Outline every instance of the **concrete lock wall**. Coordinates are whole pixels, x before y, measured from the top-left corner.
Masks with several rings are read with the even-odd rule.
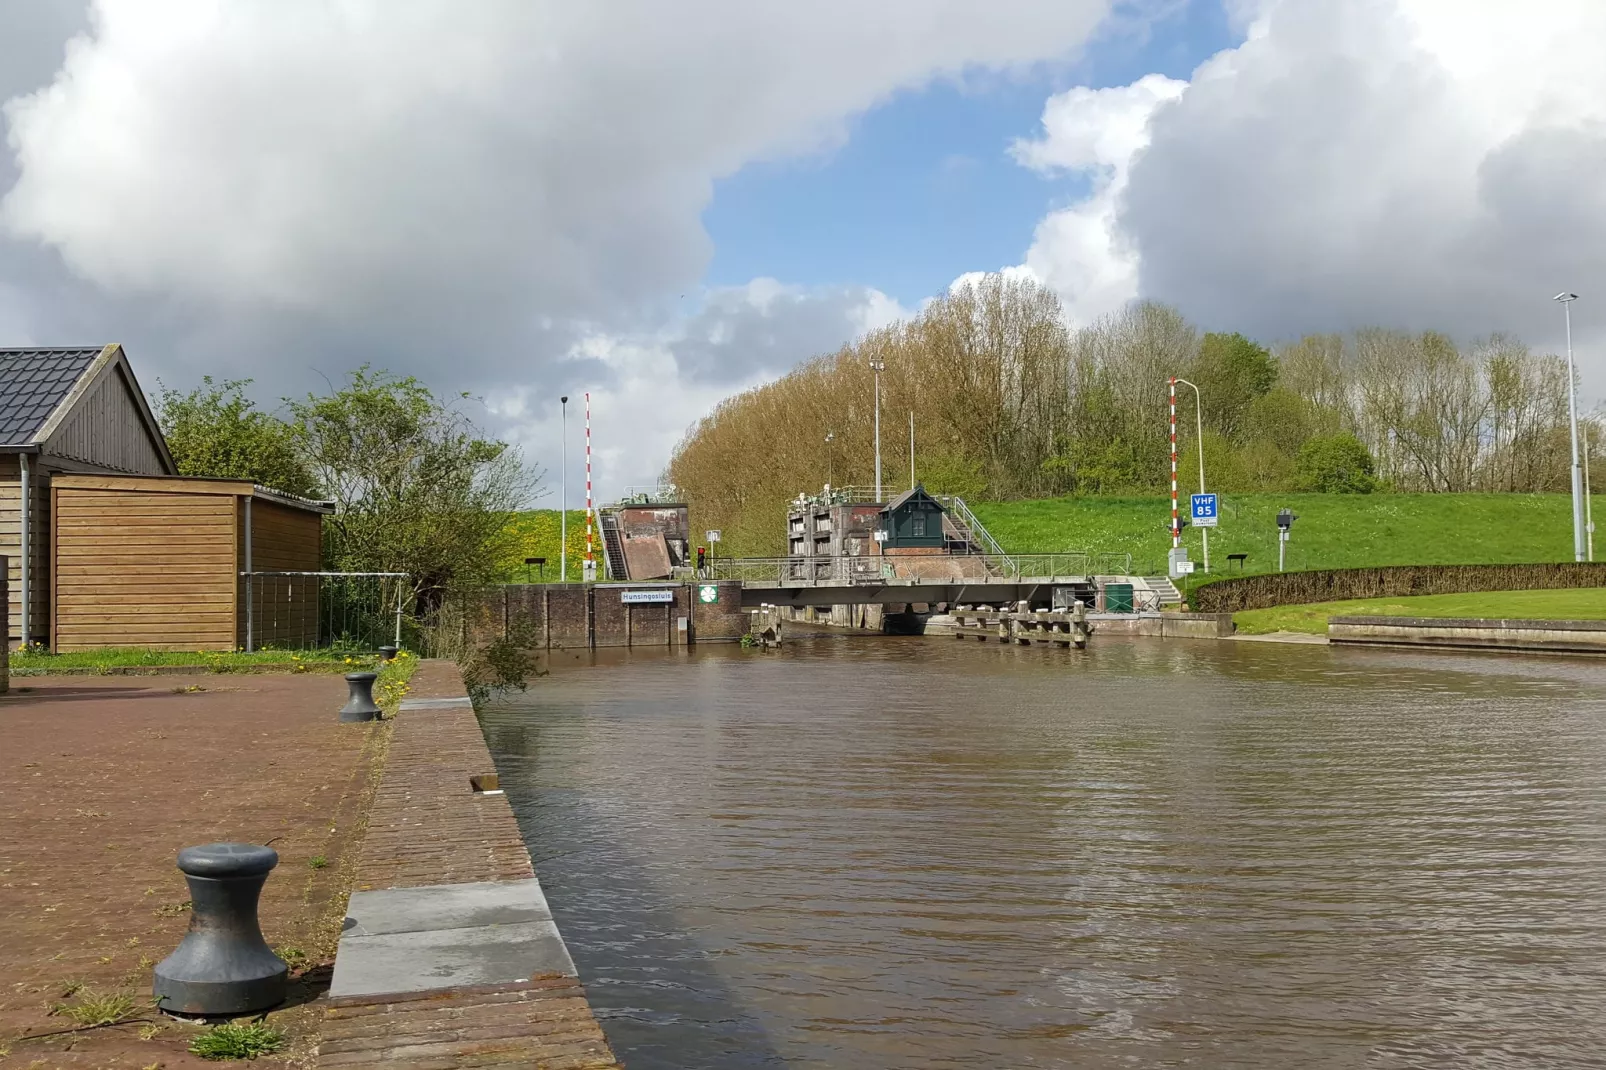
[[[507,585],[487,593],[467,614],[469,636],[478,645],[508,639],[527,649],[562,649],[641,646],[678,646],[694,641],[732,641],[747,632],[747,616],[741,605],[741,582],[727,581],[710,584],[660,583]],[[626,603],[621,596],[630,591],[668,591],[674,600],[667,603]],[[715,586],[719,595],[714,603],[701,602],[698,593],[703,586]]]
[[[1432,647],[1487,650],[1606,654],[1606,621],[1562,621],[1540,620],[1383,617],[1334,617],[1329,620],[1328,630],[1329,642],[1337,644]]]
[[[1214,639],[1230,637],[1235,630],[1231,614],[1217,613],[1162,613],[1164,614],[1118,615],[1099,614],[1092,617],[1095,640],[1099,634],[1114,635],[1134,635],[1169,638],[1202,638]]]

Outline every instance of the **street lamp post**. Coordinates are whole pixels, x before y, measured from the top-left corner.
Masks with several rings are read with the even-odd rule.
[[[874,411],[875,457],[875,502],[882,502],[882,468],[880,430],[880,398],[879,377],[886,364],[881,358],[873,358],[868,362],[875,374],[875,407]]]
[[[562,439],[561,451],[560,500],[560,582],[567,583],[566,553],[567,549],[566,534],[566,519],[567,505],[566,482],[567,469],[566,458],[566,410],[567,396],[561,396],[560,400]]]
[[[1573,353],[1570,324],[1570,305],[1579,296],[1573,293],[1563,292],[1556,295],[1554,300],[1561,303],[1564,309],[1569,377],[1569,410],[1571,430],[1571,481],[1574,529],[1575,561],[1584,562],[1586,553],[1583,508],[1578,424],[1577,420],[1576,389]]]
[[[1198,387],[1189,381],[1178,377],[1174,382],[1194,389],[1196,397],[1196,432],[1199,468],[1199,493],[1203,495],[1206,491],[1202,425],[1202,397]],[[1205,572],[1209,574],[1208,528],[1201,526],[1203,566]]]

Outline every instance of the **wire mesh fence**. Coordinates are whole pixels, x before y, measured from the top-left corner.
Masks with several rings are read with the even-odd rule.
[[[372,651],[386,644],[417,647],[417,625],[405,611],[413,590],[406,573],[253,571],[240,573],[245,625],[243,645],[247,651],[266,649],[326,649]]]

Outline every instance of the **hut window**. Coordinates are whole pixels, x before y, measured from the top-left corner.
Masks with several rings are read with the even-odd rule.
[[[922,514],[917,514],[912,517],[912,527],[911,534],[916,537],[923,537],[926,533],[926,517]]]

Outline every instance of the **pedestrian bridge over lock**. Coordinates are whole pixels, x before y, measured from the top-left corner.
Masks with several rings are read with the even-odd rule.
[[[743,607],[777,606],[816,607],[859,604],[894,605],[919,604],[1013,604],[1024,601],[1034,606],[1068,605],[1073,598],[1092,603],[1096,590],[1107,580],[1130,577],[1130,554],[1071,553],[1048,554],[739,558],[712,561],[698,579],[741,582]]]

